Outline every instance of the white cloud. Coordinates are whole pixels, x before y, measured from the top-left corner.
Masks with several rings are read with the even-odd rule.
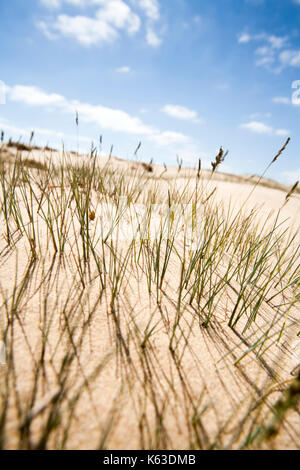
[[[275,131],[275,134],[278,136],[286,137],[289,136],[290,132],[289,130],[283,129],[279,129]]]
[[[63,96],[56,94],[49,94],[38,88],[31,86],[25,86],[17,85],[10,88],[8,96],[10,100],[23,103],[34,106],[51,106],[56,108],[60,108],[63,112],[73,113],[77,110],[82,120],[86,122],[93,122],[105,129],[109,129],[134,134],[151,134],[156,131],[150,127],[143,124],[138,118],[132,117],[127,113],[117,109],[113,109],[98,105],[92,105],[74,100],[68,100]]]
[[[238,36],[238,42],[241,43],[246,43],[250,42],[252,38],[251,37],[250,35],[246,33],[243,33]]]
[[[138,3],[139,7],[144,10],[147,17],[151,20],[155,21],[159,20],[160,16],[159,8],[159,4],[157,0],[139,0]]]
[[[266,39],[270,44],[270,46],[274,49],[282,49],[285,45],[288,40],[288,38],[287,36],[281,37],[273,35],[270,35],[266,37]]]
[[[96,15],[99,20],[109,24],[119,29],[126,29],[128,33],[132,34],[138,31],[140,27],[140,18],[136,14],[132,12],[131,8],[122,0],[108,0],[102,1],[104,6],[100,9],[98,11]]]
[[[263,33],[255,35],[251,35],[247,33],[243,33],[238,36],[238,43],[245,44],[251,42],[260,42],[263,44],[255,49],[255,55],[260,56],[260,59],[256,60],[256,66],[263,66],[272,70],[270,66],[273,66],[273,71],[277,73],[281,71],[284,65],[293,65],[293,62],[297,63],[298,60],[300,66],[300,50],[298,59],[297,55],[297,51],[282,50],[288,46],[289,36],[279,36],[272,34]]]
[[[121,110],[108,108],[100,105],[93,105],[76,101],[73,101],[68,104],[68,108],[70,112],[78,111],[80,118],[84,121],[98,124],[101,128],[116,131],[124,132],[129,134],[144,135],[151,135],[155,130],[151,127],[146,125],[138,118],[130,116],[129,114]]]
[[[132,35],[138,32],[141,26],[141,20],[139,14],[133,11],[132,6],[144,12],[147,19],[146,40],[150,46],[157,47],[161,44],[162,40],[153,28],[153,23],[160,19],[160,10],[158,0],[131,0],[131,7],[126,0],[41,0],[43,4],[49,8],[57,9],[63,6],[63,4],[71,4],[75,7],[89,7],[93,6],[97,8],[93,15],[89,16],[82,14],[82,10],[79,15],[71,16],[67,14],[61,13],[53,20],[45,19],[36,24],[49,39],[54,39],[58,36],[63,36],[75,39],[82,45],[89,46],[116,41],[121,31],[125,32]]]
[[[41,90],[35,87],[29,86],[25,86],[17,85],[9,89],[9,96],[12,101],[16,101],[31,105],[47,106],[51,105],[60,106],[65,106],[65,98],[60,95],[56,94],[48,94]]]
[[[146,38],[147,42],[150,46],[157,47],[161,45],[162,41],[160,37],[156,34],[152,28],[148,28],[147,31]]]
[[[274,57],[266,56],[259,59],[256,62],[257,67],[258,66],[265,66],[273,64],[275,61]]]
[[[160,19],[160,6],[158,0],[135,0],[139,8],[143,10],[147,18],[146,37],[147,44],[153,47],[158,47],[162,44],[162,39],[154,29],[154,23]]]
[[[49,25],[44,21],[40,21],[36,23],[36,25],[43,33],[48,39],[53,40],[57,38],[57,35],[50,31]]]
[[[169,105],[165,105],[162,109],[162,112],[174,118],[185,120],[191,120],[196,122],[200,122],[200,120],[196,111],[190,109],[182,106],[177,105],[173,105],[167,104]]]
[[[40,0],[41,4],[50,9],[57,8],[61,8],[64,3],[72,5],[78,7],[86,7],[88,6],[108,4],[114,0]],[[160,8],[158,0],[131,0],[131,2],[144,11],[147,17],[153,21],[157,21],[160,17],[160,11],[159,13]]]
[[[129,6],[122,0],[94,0],[94,3],[100,6],[93,17],[81,15],[73,16],[65,14],[59,14],[54,21],[47,23],[44,21],[38,23],[39,28],[51,39],[55,33],[75,39],[81,44],[87,46],[109,42],[113,42],[119,35],[119,31],[124,31],[131,35],[136,33],[140,28],[141,22],[139,16],[133,12]],[[83,2],[71,0],[67,0],[78,6]]]
[[[269,126],[261,122],[255,121],[251,121],[253,122],[245,123],[240,125],[240,128],[248,130],[255,133],[262,134],[271,134],[273,130],[272,127]]]
[[[18,85],[11,87],[7,87],[8,91],[8,98],[13,101],[35,106],[50,106],[53,108],[69,114],[73,114],[77,111],[82,122],[93,123],[104,129],[136,135],[145,136],[150,140],[161,146],[173,144],[183,144],[191,141],[190,137],[178,132],[166,131],[161,131],[149,125],[144,124],[138,117],[131,116],[126,112],[122,110],[109,108],[99,105],[94,105],[74,100],[69,100],[62,96],[54,93],[50,94],[34,86],[25,86]]]
[[[46,7],[52,9],[56,9],[61,8],[64,3],[66,3],[72,5],[76,7],[85,7],[89,5],[100,5],[104,3],[104,1],[102,0],[40,0],[41,3]],[[109,1],[111,0],[107,0],[105,1]]]
[[[119,73],[123,74],[127,74],[131,72],[131,68],[128,66],[123,66],[118,68],[115,70]]]
[[[256,55],[265,56],[271,52],[269,47],[267,46],[262,46],[258,48],[257,48],[255,52]]]
[[[282,65],[294,67],[300,67],[300,50],[284,50],[279,56],[279,61],[280,61]]]
[[[275,129],[270,126],[263,123],[259,121],[252,121],[250,122],[241,124],[239,127],[242,129],[244,129],[254,133],[268,135],[284,136],[288,136],[290,133],[288,130],[284,129]]]
[[[282,97],[278,96],[280,97],[275,97],[271,100],[275,103],[278,104],[291,104],[291,99],[287,97]]]
[[[97,19],[90,18],[82,16],[71,17],[67,15],[59,15],[56,22],[52,25],[53,29],[65,36],[72,37],[82,44],[87,46],[105,42],[112,42],[117,38],[118,34],[116,30],[110,25]]]
[[[265,47],[269,46],[270,48],[275,49],[282,49],[287,42],[289,38],[288,36],[280,36],[272,35],[264,33],[253,35],[248,34],[250,33],[241,33],[238,37],[238,42],[241,43],[248,43],[254,41],[263,41],[266,45]]]
[[[154,142],[159,146],[166,146],[174,144],[184,144],[190,142],[190,138],[182,133],[167,131],[151,135],[148,139]]]

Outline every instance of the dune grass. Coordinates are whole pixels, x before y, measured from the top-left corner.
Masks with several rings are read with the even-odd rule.
[[[81,448],[86,445],[98,449],[119,447],[157,449],[212,449],[279,448],[281,438],[287,447],[299,448],[299,372],[289,348],[299,336],[300,264],[299,237],[282,217],[283,208],[279,206],[277,216],[262,219],[258,210],[247,205],[247,198],[237,210],[229,204],[220,205],[215,199],[214,174],[226,156],[222,148],[214,161],[210,178],[203,177],[200,162],[192,177],[181,179],[182,161],[178,162],[177,176],[166,181],[155,177],[152,163],[118,168],[108,158],[104,165],[94,148],[83,162],[63,152],[59,165],[50,160],[34,165],[30,154],[22,157],[23,147],[18,149],[14,164],[2,163],[0,169],[1,239],[1,263],[0,296],[1,309],[0,338],[6,345],[6,365],[0,366],[0,448],[37,449]],[[218,392],[210,389],[206,360],[209,349],[218,351],[211,354],[212,380],[216,377],[223,388]],[[222,399],[230,404],[230,409],[222,409]],[[293,195],[295,187],[287,195],[286,204]],[[274,165],[287,143],[272,161]],[[233,391],[226,391],[234,381]],[[251,192],[261,183],[258,179]]]

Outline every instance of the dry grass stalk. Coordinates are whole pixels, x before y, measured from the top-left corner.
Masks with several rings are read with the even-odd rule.
[[[228,154],[228,150],[225,154],[222,147],[221,146],[218,154],[216,157],[215,161],[211,163],[212,169],[212,174],[214,173],[220,164],[224,162],[225,159]]]
[[[279,151],[272,161],[271,164],[272,164],[277,161],[277,160],[284,151],[290,142],[291,138],[289,137],[284,145]]]

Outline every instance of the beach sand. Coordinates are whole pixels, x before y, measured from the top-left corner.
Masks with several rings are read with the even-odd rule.
[[[126,197],[138,195],[136,202],[146,205],[153,195],[164,205],[175,194],[201,192],[202,205],[224,221],[224,213],[231,221],[241,211],[244,221],[255,208],[256,235],[268,232],[277,219],[278,233],[286,231],[278,244],[284,250],[284,240],[291,240],[286,253],[292,256],[299,247],[300,195],[295,192],[285,205],[286,189],[255,184],[246,176],[240,177],[202,172],[200,191],[195,170],[154,166],[148,172],[140,162],[98,157],[97,167],[110,174],[110,194],[93,189],[89,195],[90,229],[101,269],[91,251],[89,262],[80,264],[83,257],[80,233],[80,221],[76,215],[76,202],[69,197],[69,187],[63,191],[45,183],[44,190],[55,200],[66,197],[66,219],[57,211],[55,239],[62,225],[68,227],[64,255],[55,252],[47,220],[51,208],[45,195],[41,202],[43,170],[29,169],[35,176],[31,183],[37,198],[29,191],[22,197],[26,182],[15,188],[29,236],[21,235],[17,229],[8,245],[3,212],[1,216],[1,334],[7,348],[7,364],[0,366],[1,387],[5,392],[0,403],[6,414],[3,448],[132,449],[182,449],[199,448],[235,449],[249,447],[296,449],[300,447],[300,430],[299,409],[293,408],[287,412],[277,434],[261,443],[253,437],[259,426],[272,424],[272,407],[295,377],[291,374],[300,362],[297,338],[300,321],[299,303],[293,302],[294,285],[270,302],[263,301],[255,322],[243,333],[249,311],[233,329],[227,326],[239,293],[240,272],[217,292],[212,305],[206,305],[206,300],[227,270],[231,255],[225,251],[209,265],[211,282],[204,285],[200,304],[189,302],[189,283],[178,302],[182,271],[181,259],[191,259],[182,236],[178,233],[168,259],[166,272],[158,291],[154,273],[154,257],[147,258],[147,246],[140,252],[140,242],[131,243],[123,239],[96,243],[101,237],[107,199],[116,205],[121,178]],[[35,150],[22,153],[22,160],[47,164],[51,161],[58,169],[62,161],[60,153]],[[90,157],[69,155],[64,158],[64,164],[79,166]],[[17,155],[13,149],[7,149],[5,166],[10,169]],[[279,286],[271,282],[268,299],[282,289],[288,275]],[[294,257],[294,271],[295,280],[299,275],[299,257]],[[163,244],[160,260],[162,270],[168,244]],[[153,278],[149,279],[147,267],[152,258]],[[268,262],[271,270],[277,255],[275,250]],[[211,320],[205,328],[206,313],[211,306]],[[285,301],[289,306],[286,312],[281,306]],[[36,241],[33,249],[30,240],[34,236]],[[252,293],[258,287],[251,284]],[[230,236],[239,237],[237,231]],[[28,215],[33,214],[34,224]]]

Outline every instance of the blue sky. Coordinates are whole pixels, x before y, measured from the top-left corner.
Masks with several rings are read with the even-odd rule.
[[[289,136],[293,139],[286,152],[267,175],[285,183],[293,183],[300,178],[300,0],[25,0],[0,1],[0,38],[2,46],[0,60],[0,126],[8,137],[27,139],[32,129],[36,131],[35,142],[60,147],[63,140],[67,149],[77,150],[75,111],[79,112],[79,146],[82,150],[90,148],[91,142],[98,143],[99,135],[103,134],[103,149],[106,153],[114,145],[113,155],[131,159],[138,142],[143,141],[139,157],[159,163],[176,164],[176,154],[188,165],[194,166],[200,157],[206,167],[221,145],[230,151],[222,170],[237,173],[260,174]]]

